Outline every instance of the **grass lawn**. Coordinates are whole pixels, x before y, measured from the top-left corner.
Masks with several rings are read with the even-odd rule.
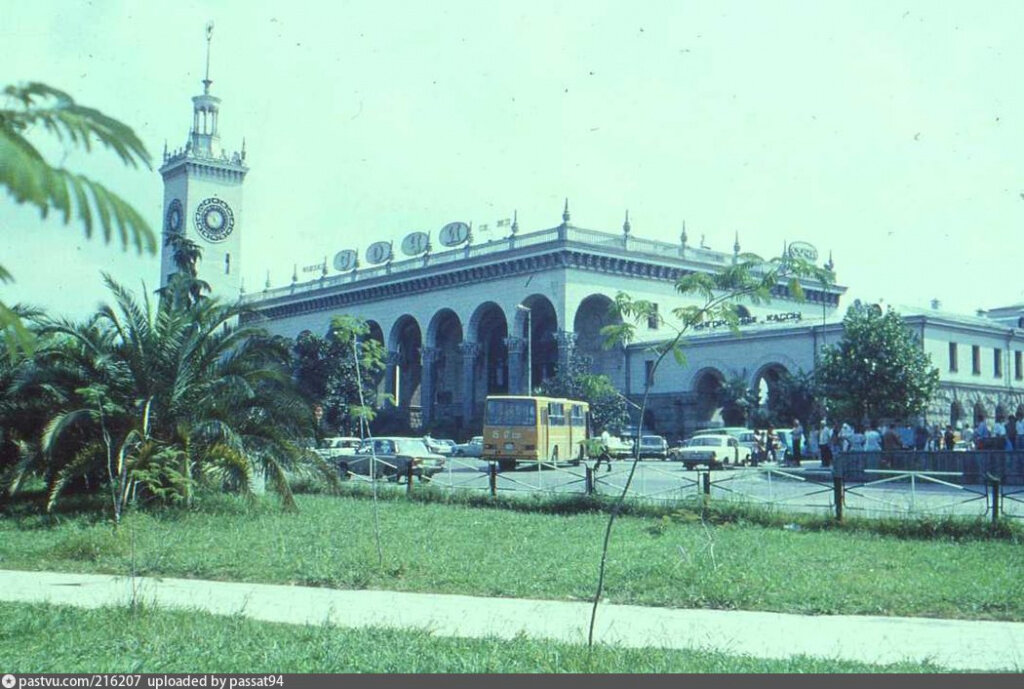
[[[49,605],[0,603],[0,641],[4,672],[23,673],[185,673],[208,672],[257,673],[656,673],[745,673],[942,672],[938,666],[911,662],[884,666],[806,657],[772,660],[714,652],[624,648],[599,646],[590,655],[583,646],[518,638],[514,640],[445,638],[420,631],[377,629],[351,630],[328,626],[297,626],[253,621],[238,616],[222,617],[202,612],[120,608],[87,610]]]
[[[373,533],[373,504],[364,497],[299,495],[299,513],[281,513],[271,499],[250,506],[238,499],[217,496],[196,510],[164,510],[130,514],[118,533],[97,517],[83,514],[50,518],[15,513],[0,519],[0,568],[116,573],[135,571],[140,574],[350,588],[365,588],[588,601],[594,593],[606,515],[595,512],[563,516],[451,504],[426,504],[398,498],[379,502],[384,562],[380,568]],[[904,615],[1024,621],[1024,548],[1018,539],[899,538],[865,531],[793,529],[739,522],[707,526],[682,514],[677,518],[624,516],[616,524],[610,550],[605,595],[609,602],[660,606],[725,608],[802,613]]]

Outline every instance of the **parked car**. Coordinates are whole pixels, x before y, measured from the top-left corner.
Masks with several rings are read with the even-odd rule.
[[[694,433],[693,437],[700,435],[720,435],[725,434],[733,436],[739,441],[740,445],[749,448],[752,454],[757,452],[757,444],[755,432],[745,427],[722,427],[720,428],[712,428],[700,430]]]
[[[455,445],[453,453],[455,456],[478,457],[482,457],[483,445],[483,436],[474,436],[469,442]]]
[[[711,468],[721,468],[728,464],[742,465],[751,463],[753,455],[751,449],[741,445],[737,439],[731,435],[725,434],[703,434],[695,436],[684,442],[682,446],[674,448],[669,452],[669,459],[675,461],[682,461],[687,469],[691,469],[703,464]]]
[[[349,456],[356,453],[361,443],[361,439],[356,437],[330,437],[323,439],[319,447],[315,450],[320,456],[326,460],[332,460],[337,457],[344,456]]]
[[[644,435],[640,439],[639,455],[641,459],[648,458],[654,458],[666,460],[668,451],[668,443],[664,437],[657,435]]]
[[[372,464],[374,478],[387,477],[391,480],[399,480],[409,474],[411,464],[412,474],[423,480],[428,479],[444,469],[445,463],[444,456],[430,452],[421,438],[390,437],[379,437],[364,440],[354,455],[338,457],[334,460],[341,476],[345,477],[351,473],[370,476]]]
[[[607,445],[610,456],[615,459],[627,459],[633,457],[633,442],[619,437],[611,436],[608,441]]]
[[[445,439],[437,439],[426,437],[424,440],[429,450],[434,453],[443,455],[450,456],[454,453],[456,445],[455,440]]]

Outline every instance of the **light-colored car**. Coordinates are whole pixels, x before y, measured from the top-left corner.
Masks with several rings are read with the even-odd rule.
[[[469,442],[455,445],[453,453],[455,456],[466,457],[481,457],[483,450],[483,436],[474,436]]]
[[[757,444],[754,431],[744,427],[722,427],[705,429],[693,433],[693,437],[701,435],[721,435],[725,434],[733,436],[739,441],[740,445],[750,448],[752,453],[756,452]]]
[[[341,476],[345,477],[351,473],[368,476],[372,474],[374,478],[387,477],[391,480],[400,480],[408,475],[411,467],[412,474],[424,480],[443,470],[445,463],[444,456],[430,452],[421,438],[392,437],[378,437],[364,440],[354,455],[338,457],[334,460]]]
[[[607,443],[608,452],[612,458],[619,459],[627,459],[633,457],[633,442],[619,437],[611,436]]]
[[[639,455],[641,459],[646,458],[667,459],[668,449],[668,443],[664,437],[657,435],[645,435],[640,438]]]
[[[689,469],[702,465],[712,468],[720,468],[728,464],[749,464],[752,460],[752,453],[750,449],[741,445],[734,436],[726,434],[704,434],[695,436],[684,442],[682,446],[674,448],[669,452],[669,460],[680,461]]]
[[[323,439],[316,451],[321,457],[327,460],[332,460],[337,457],[354,455],[362,442],[360,438],[354,437],[331,437]]]
[[[451,456],[454,452],[456,445],[455,440],[428,438],[423,438],[428,448],[428,449],[435,453],[447,456]]]

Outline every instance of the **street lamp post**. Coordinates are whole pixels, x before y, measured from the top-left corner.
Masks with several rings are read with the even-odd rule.
[[[517,304],[516,309],[525,312],[527,317],[527,372],[528,396],[532,396],[532,309],[522,304]]]

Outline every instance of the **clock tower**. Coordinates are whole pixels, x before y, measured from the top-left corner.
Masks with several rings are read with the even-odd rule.
[[[234,302],[241,292],[241,272],[242,185],[247,171],[244,141],[240,152],[228,153],[221,145],[218,126],[220,99],[210,94],[209,64],[212,23],[207,26],[206,76],[203,81],[203,94],[193,97],[193,123],[184,148],[169,152],[165,149],[162,165],[159,170],[164,181],[163,233],[180,233],[197,244],[203,251],[198,267],[198,277],[211,285],[211,295],[225,302]],[[163,246],[161,252],[161,286],[166,285],[170,275],[177,271],[171,248]]]

